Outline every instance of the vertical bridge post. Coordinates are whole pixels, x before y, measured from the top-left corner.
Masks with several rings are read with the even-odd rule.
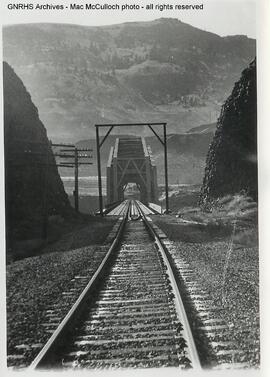
[[[99,198],[99,203],[100,215],[103,216],[103,206],[102,189],[101,170],[100,152],[99,133],[99,127],[96,127],[96,137],[97,155],[97,160],[98,176],[98,180]]]
[[[169,203],[168,186],[168,169],[167,152],[167,141],[166,128],[166,124],[163,124],[163,133],[164,151],[164,161],[165,179],[165,188],[166,206],[166,213],[170,212],[169,211]]]

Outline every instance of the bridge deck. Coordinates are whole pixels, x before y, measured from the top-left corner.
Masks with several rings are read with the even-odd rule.
[[[119,139],[118,154],[117,156],[119,159],[124,158],[144,158],[144,151],[142,143],[142,139],[139,137],[133,137],[129,138],[123,138]]]

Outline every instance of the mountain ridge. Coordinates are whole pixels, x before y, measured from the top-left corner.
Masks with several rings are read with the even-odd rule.
[[[162,18],[152,21],[127,23],[102,26],[91,26],[47,23],[4,26],[3,31],[4,57],[16,70],[31,93],[50,137],[69,141],[94,135],[94,123],[119,122],[123,123],[166,120],[171,132],[182,133],[192,128],[215,120],[222,104],[243,69],[255,57],[255,40],[244,36],[230,36],[222,37],[210,32],[199,29],[175,19]]]

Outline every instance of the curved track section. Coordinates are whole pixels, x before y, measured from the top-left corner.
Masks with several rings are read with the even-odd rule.
[[[200,368],[200,364],[183,307],[180,303],[178,290],[163,247],[144,213],[144,208],[140,202],[126,202],[125,215],[119,233],[119,242],[113,258],[107,258],[99,274],[98,283],[92,285],[95,289],[86,295],[87,299],[83,300],[76,310],[71,309],[75,314],[69,323],[69,315],[59,327],[57,335],[53,334],[54,341],[46,345],[44,349],[32,364],[30,368],[71,368],[75,369],[132,368],[161,367]],[[65,330],[61,331],[61,325]]]

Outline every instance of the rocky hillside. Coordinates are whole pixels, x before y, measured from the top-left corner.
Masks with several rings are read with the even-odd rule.
[[[232,86],[244,68],[255,57],[255,40],[242,36],[222,37],[193,27],[176,19],[161,19],[149,22],[137,22],[108,26],[92,27],[58,24],[30,24],[6,26],[3,30],[4,57],[15,69],[31,93],[34,103],[38,106],[40,117],[46,126],[51,138],[72,141],[94,137],[94,123],[145,121],[168,121],[171,133],[182,133],[193,127],[215,121],[221,105],[229,94]]]
[[[6,169],[6,205],[7,235],[9,240],[37,238],[42,237],[44,216],[47,212],[48,216],[56,215],[66,216],[71,209],[55,164],[45,128],[39,118],[38,111],[32,101],[30,96],[22,82],[9,65],[4,62],[3,67],[4,108],[5,165]]]
[[[253,61],[248,68],[243,71],[240,80],[236,83],[232,92],[223,107],[219,118],[215,135],[208,152],[206,164],[205,175],[201,192],[200,203],[204,206],[213,199],[229,194],[234,194],[242,191],[246,193],[256,200],[258,191],[257,174],[257,108],[256,85],[256,61]]]

